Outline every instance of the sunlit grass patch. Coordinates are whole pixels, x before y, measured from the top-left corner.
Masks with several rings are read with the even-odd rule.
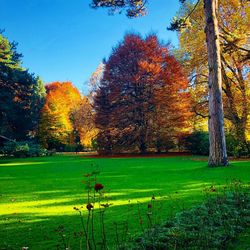
[[[159,200],[163,200],[164,204],[158,215],[162,219],[174,214],[180,210],[201,202],[204,198],[203,193],[204,188],[210,185],[224,185],[228,179],[236,178],[246,182],[250,182],[250,161],[233,162],[228,168],[208,168],[206,162],[198,160],[193,161],[193,157],[149,158],[135,158],[117,159],[85,158],[78,156],[54,156],[51,157],[24,159],[0,160],[0,247],[19,249],[23,246],[28,246],[32,249],[55,249],[58,238],[54,230],[60,225],[64,225],[68,235],[72,235],[75,231],[81,231],[79,217],[73,207],[78,206],[86,207],[86,194],[85,185],[82,181],[85,174],[96,168],[101,171],[97,181],[103,184],[112,204],[107,213],[106,218],[107,226],[110,230],[107,235],[112,239],[112,232],[113,223],[125,220],[128,216],[132,234],[139,230],[137,207],[138,202],[145,209],[153,194]],[[72,249],[78,249],[78,241],[72,237],[71,242]],[[128,204],[132,205],[129,212]]]

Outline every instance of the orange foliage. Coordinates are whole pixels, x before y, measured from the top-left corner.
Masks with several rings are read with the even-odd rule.
[[[96,125],[100,130],[98,137],[98,143],[105,151],[116,150],[138,149],[143,152],[150,148],[155,147],[159,150],[161,149],[156,145],[167,145],[169,139],[173,140],[189,129],[190,106],[189,95],[187,92],[187,78],[178,62],[170,53],[167,46],[160,43],[155,35],[151,35],[144,39],[137,35],[132,34],[125,36],[124,41],[116,47],[105,65],[105,69],[102,81],[95,97]]]
[[[72,112],[78,109],[81,103],[81,96],[77,88],[76,88],[69,82],[54,82],[46,85],[46,90],[47,94],[40,121],[39,134],[40,140],[43,145],[49,147],[55,147],[59,144],[71,144],[72,140],[73,126],[71,116]]]

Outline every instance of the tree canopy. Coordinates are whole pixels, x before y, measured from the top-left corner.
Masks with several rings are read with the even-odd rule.
[[[233,133],[236,137],[242,150],[246,150],[247,146],[246,137],[248,133],[247,128],[247,124],[249,121],[250,103],[249,102],[250,98],[249,72],[249,55],[250,51],[248,47],[248,30],[250,18],[249,17],[250,14],[247,1],[229,0],[221,0],[219,3],[219,17],[220,40],[222,60],[222,79],[223,101],[225,113],[227,131]],[[196,114],[201,117],[208,117],[208,88],[207,84],[208,74],[207,55],[204,29],[205,23],[202,4],[200,2],[195,11],[191,14],[186,22],[186,27],[179,31],[180,45],[179,53],[182,55],[184,68],[188,72],[191,83],[191,91],[194,102],[193,109]],[[190,3],[186,3],[181,9],[178,17],[182,18],[186,16],[194,6]]]
[[[189,95],[186,91],[187,85],[187,79],[184,74],[180,65],[170,53],[167,47],[159,42],[155,35],[150,35],[144,39],[140,36],[135,34],[130,34],[125,36],[123,41],[115,48],[106,63],[102,80],[94,98],[94,107],[96,114],[96,125],[99,130],[98,138],[98,142],[101,148],[107,151],[126,150],[137,148],[140,152],[144,152],[150,147],[154,148],[161,145],[163,141],[172,140],[185,131],[184,127],[188,129],[187,121],[190,114],[189,109]]]
[[[7,38],[0,34],[0,105],[0,134],[13,139],[22,140],[29,138],[34,138],[37,132],[39,113],[43,103],[45,92],[43,84],[41,80],[22,67],[21,55],[17,52],[15,43],[10,43]]]

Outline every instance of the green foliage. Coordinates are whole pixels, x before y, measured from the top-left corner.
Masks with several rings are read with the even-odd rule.
[[[12,139],[21,140],[26,140],[36,135],[40,111],[43,104],[45,90],[43,84],[40,79],[36,77],[21,66],[21,55],[16,52],[16,43],[11,43],[0,33],[0,98],[1,102],[0,109],[0,134]]]
[[[24,154],[29,150],[28,145],[25,143],[20,143],[9,141],[5,143],[4,144],[4,145],[1,151],[2,151],[3,154],[8,155],[13,155],[17,157],[21,154],[23,153]]]
[[[167,29],[171,31],[180,31],[182,29],[186,27],[186,18],[178,18],[174,17],[170,24],[170,25]]]
[[[80,144],[68,144],[64,146],[64,151],[67,152],[79,152],[83,150],[83,146]]]
[[[227,134],[226,136],[227,150],[229,156],[238,157],[245,156],[249,156],[250,154],[250,150],[249,152],[250,146],[250,144],[248,145],[236,139],[236,137],[231,134]],[[249,146],[249,150],[248,148]]]
[[[12,68],[20,68],[20,64],[22,56],[21,54],[17,53],[16,48],[17,44],[15,43],[10,43],[7,38],[5,38],[2,34],[2,32],[0,32],[0,64]]]
[[[28,157],[45,156],[50,154],[51,156],[51,152],[49,152],[40,145],[36,143],[28,142],[29,149],[28,156]]]
[[[162,225],[151,229],[142,236],[137,239],[135,245],[132,249],[214,249],[226,249],[231,242],[237,238],[240,233],[250,226],[250,200],[249,189],[243,187],[240,181],[234,181],[232,185],[226,186],[223,194],[219,194],[216,198],[210,197],[203,204],[182,212],[176,214],[174,218],[168,220]],[[207,191],[212,193],[216,192],[216,188],[212,185]]]
[[[199,131],[197,131],[187,136],[184,140],[184,144],[187,150],[189,150],[192,154],[201,155],[208,155],[209,153],[209,137],[207,132]]]
[[[19,142],[8,142],[4,143],[4,145],[1,151],[2,151],[2,153],[9,156],[13,156],[18,158],[27,157],[45,156],[48,155],[48,151],[40,146],[40,145],[30,141],[21,141]]]
[[[95,8],[102,7],[109,8],[110,13],[113,13],[117,11],[118,11],[120,14],[124,8],[126,11],[126,15],[130,18],[132,18],[145,15],[146,13],[146,5],[148,1],[149,0],[92,0],[90,7]]]
[[[200,155],[208,155],[209,151],[209,137],[207,132],[200,131],[196,131],[190,135],[186,136],[183,141],[184,147],[193,154]],[[227,150],[228,156],[238,157],[249,156],[249,148],[248,150],[249,145],[243,143],[236,139],[236,137],[232,134],[226,134],[226,140]]]
[[[66,146],[65,144],[64,151],[67,152],[75,152],[76,150],[77,145],[75,145],[67,144]]]
[[[29,145],[26,143],[17,143],[13,152],[13,154],[14,156],[19,158],[22,157],[28,157],[29,151]]]
[[[91,146],[93,150],[97,150],[98,149],[98,145],[96,137],[95,139],[94,137],[91,141]]]

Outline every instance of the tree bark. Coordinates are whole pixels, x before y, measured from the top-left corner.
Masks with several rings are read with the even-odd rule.
[[[227,166],[228,164],[225,136],[224,127],[224,119],[222,97],[222,86],[221,63],[219,37],[218,22],[216,14],[218,4],[216,0],[204,0],[204,8],[206,20],[206,30],[205,28],[208,54],[209,78],[208,82],[209,90],[209,136],[210,148],[208,164],[210,167],[219,166]]]

